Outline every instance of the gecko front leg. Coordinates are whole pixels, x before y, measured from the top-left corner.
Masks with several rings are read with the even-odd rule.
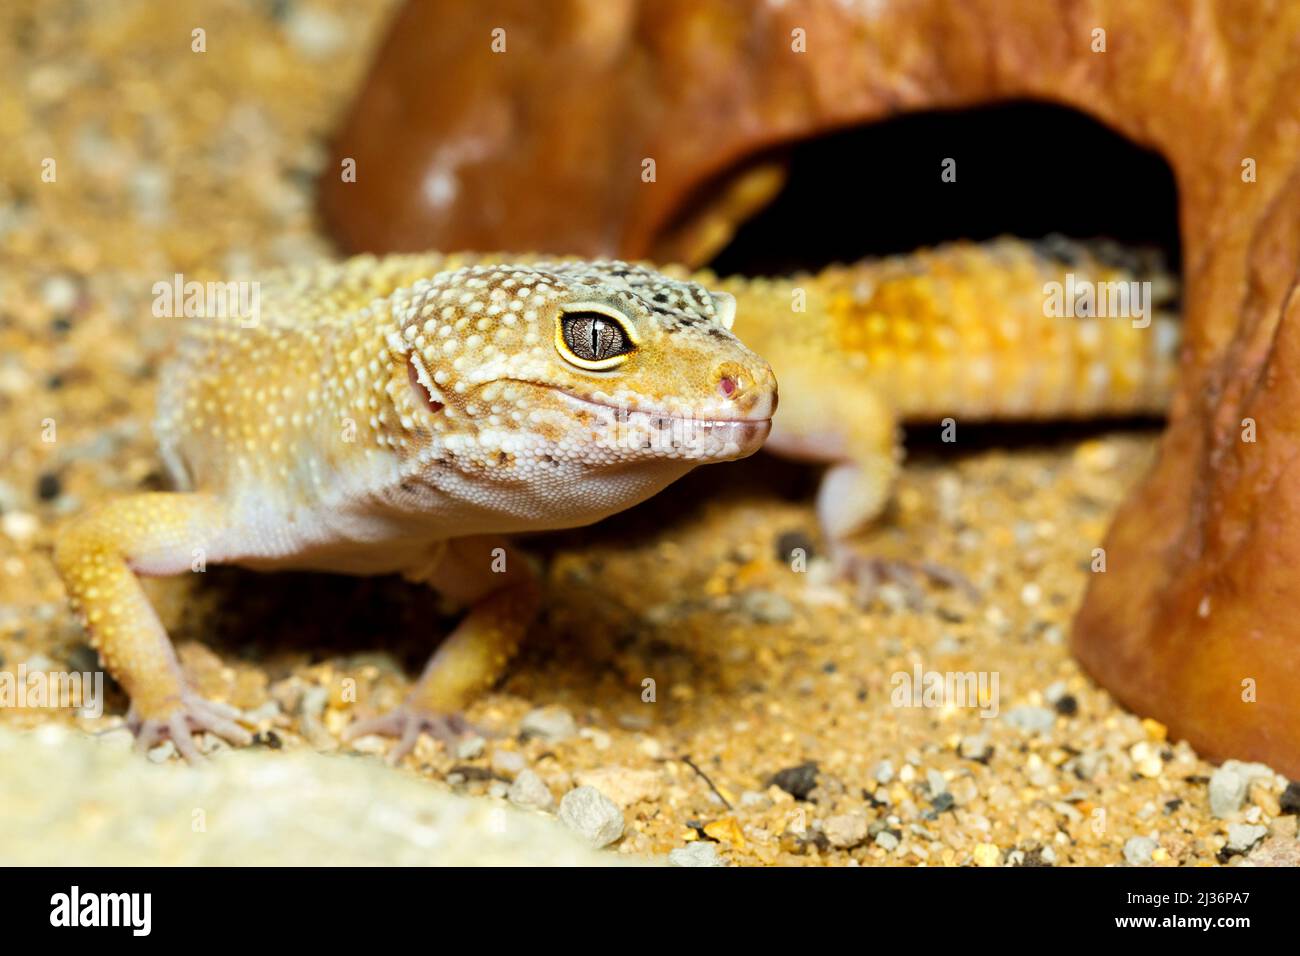
[[[388,763],[397,763],[413,749],[422,731],[449,744],[470,729],[462,714],[468,703],[496,682],[515,653],[539,607],[540,589],[526,561],[496,536],[458,538],[442,544],[430,566],[408,573],[407,577],[427,583],[451,600],[470,606],[467,615],[437,649],[402,705],[388,713],[352,724],[343,735],[349,741],[372,732],[399,738],[387,757]]]
[[[128,693],[131,703],[127,721],[143,750],[167,736],[190,763],[201,759],[191,733],[207,730],[239,746],[251,743],[251,735],[236,722],[237,710],[204,699],[186,684],[172,645],[137,578],[137,574],[168,575],[192,569],[197,553],[207,560],[207,543],[224,525],[224,507],[208,495],[152,493],[116,500],[76,520],[60,537],[54,553],[56,566],[106,668]]]
[[[786,362],[776,361],[776,371],[783,388],[783,399],[765,450],[792,459],[828,464],[816,496],[816,513],[838,573],[856,585],[858,599],[865,604],[873,598],[880,584],[890,580],[901,586],[916,602],[919,598],[918,574],[946,586],[957,588],[973,598],[979,595],[959,573],[931,563],[890,560],[866,553],[854,538],[875,523],[888,505],[902,460],[902,447],[895,415],[876,390],[858,374],[797,357]]]

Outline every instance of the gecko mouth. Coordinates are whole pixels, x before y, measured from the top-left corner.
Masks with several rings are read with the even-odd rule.
[[[546,389],[560,396],[576,410],[585,411],[612,429],[614,439],[619,445],[640,450],[659,451],[674,457],[691,457],[715,460],[727,460],[748,456],[760,448],[771,431],[772,417],[700,417],[639,408],[607,402],[575,394],[559,387],[532,382],[528,384]]]

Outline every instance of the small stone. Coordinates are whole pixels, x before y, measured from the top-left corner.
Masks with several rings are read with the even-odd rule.
[[[525,769],[518,774],[508,790],[507,795],[510,802],[521,808],[548,811],[554,807],[554,797],[550,790],[538,774],[530,769]]]
[[[778,537],[776,545],[776,559],[779,563],[790,564],[798,557],[806,562],[812,560],[815,555],[814,547],[810,538],[801,531],[796,530],[783,533]]]
[[[1158,846],[1157,841],[1149,837],[1141,836],[1129,837],[1124,846],[1123,853],[1125,861],[1131,866],[1140,866],[1149,864],[1152,860],[1152,856]]]
[[[1300,782],[1290,781],[1280,797],[1279,802],[1280,813],[1284,815],[1293,815],[1300,814]]]
[[[1262,764],[1228,760],[1215,770],[1209,782],[1209,797],[1212,816],[1223,819],[1233,815],[1239,811],[1250,785],[1257,780],[1271,780],[1274,775],[1270,767]]]
[[[1037,734],[1047,734],[1052,730],[1056,717],[1054,710],[1046,707],[1026,706],[1018,706],[1007,711],[1003,716],[1003,720],[1012,726],[1027,732]]]
[[[1059,679],[1044,689],[1043,694],[1044,698],[1049,705],[1055,706],[1058,701],[1068,693],[1068,687],[1065,681]]]
[[[900,838],[895,834],[888,830],[882,830],[875,836],[875,843],[887,851],[892,852],[900,845]]]
[[[577,731],[576,723],[569,711],[562,707],[554,705],[535,709],[526,714],[521,724],[521,733],[527,737],[536,737],[552,743],[562,741],[576,735]]]
[[[1163,770],[1163,761],[1160,756],[1159,750],[1146,741],[1140,741],[1130,749],[1130,756],[1138,773],[1143,777],[1154,778],[1160,776]]]
[[[516,775],[526,767],[526,760],[524,756],[517,752],[498,748],[493,750],[489,763],[492,770],[500,774],[510,776]]]
[[[661,795],[662,782],[658,772],[651,770],[639,770],[618,766],[578,772],[573,777],[578,786],[593,786],[622,808],[644,801],[653,801]]]
[[[976,845],[973,851],[973,859],[977,866],[984,867],[994,867],[999,865],[1001,861],[1001,855],[997,846],[989,843],[981,843]]]
[[[1076,757],[1073,762],[1075,776],[1081,780],[1090,781],[1102,770],[1106,762],[1106,756],[1102,750],[1085,751]]]
[[[764,624],[779,624],[789,622],[794,616],[794,608],[790,601],[778,593],[761,590],[749,590],[740,596],[739,609],[756,622]]]
[[[58,497],[62,491],[62,484],[58,475],[47,471],[39,476],[37,484],[37,497],[43,501],[50,501]]]
[[[614,842],[622,836],[624,828],[623,814],[615,803],[591,786],[582,786],[566,793],[560,803],[559,818],[571,829],[583,836],[593,848],[601,848]]]
[[[349,37],[346,25],[331,13],[302,6],[295,6],[284,25],[287,37],[296,50],[310,59],[321,60],[329,58],[348,43]]]
[[[850,848],[858,845],[865,841],[868,835],[869,820],[866,814],[861,812],[852,812],[828,817],[823,826],[823,831],[832,846],[839,848]]]
[[[932,799],[948,792],[947,782],[942,773],[933,769],[929,769],[926,774],[927,786]]]
[[[42,283],[41,290],[42,301],[49,310],[56,314],[65,314],[71,311],[75,307],[80,295],[80,291],[77,282],[72,278],[65,275],[52,275]]]
[[[993,749],[986,734],[964,736],[959,744],[958,753],[962,758],[985,764],[991,759]]]
[[[481,756],[486,749],[486,740],[481,736],[475,735],[462,739],[457,743],[456,752],[458,759],[467,760],[472,760]]]
[[[12,511],[0,516],[0,529],[5,535],[16,543],[21,544],[26,543],[35,535],[39,528],[38,519],[30,513],[19,511]]]
[[[670,865],[681,867],[722,867],[726,864],[717,854],[715,844],[705,841],[697,841],[669,852],[668,857]]]
[[[1053,706],[1056,712],[1063,716],[1075,716],[1078,712],[1078,703],[1076,698],[1072,695],[1066,694],[1058,699]]]
[[[157,764],[165,763],[177,754],[177,749],[172,740],[168,739],[150,749],[147,753],[147,759],[151,762]]]
[[[784,769],[776,773],[771,779],[771,783],[775,785],[798,800],[805,800],[817,784],[818,764],[810,761],[803,764]]]
[[[894,776],[894,768],[892,762],[888,760],[881,760],[875,767],[872,772],[874,779],[881,784],[887,784],[891,782]]]
[[[1238,823],[1231,823],[1228,828],[1227,842],[1226,849],[1237,854],[1246,853],[1268,834],[1268,828],[1262,825],[1253,825]]]

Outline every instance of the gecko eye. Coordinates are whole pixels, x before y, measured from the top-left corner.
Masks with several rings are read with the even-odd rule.
[[[557,324],[556,347],[565,360],[583,369],[597,371],[611,369],[623,363],[637,345],[622,317],[609,312],[584,306],[563,312]]]

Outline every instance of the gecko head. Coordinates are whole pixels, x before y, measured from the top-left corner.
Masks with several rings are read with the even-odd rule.
[[[639,501],[698,464],[741,458],[758,450],[768,433],[776,403],[776,382],[770,366],[729,331],[735,305],[732,297],[645,267],[617,261],[558,261],[516,265],[480,265],[443,273],[412,288],[409,298],[393,305],[399,327],[389,348],[405,366],[417,412],[410,416],[414,431],[428,432],[425,453],[436,455],[442,464],[508,485],[554,486],[555,482],[586,482],[588,491],[608,477]],[[635,503],[621,500],[612,511]]]

